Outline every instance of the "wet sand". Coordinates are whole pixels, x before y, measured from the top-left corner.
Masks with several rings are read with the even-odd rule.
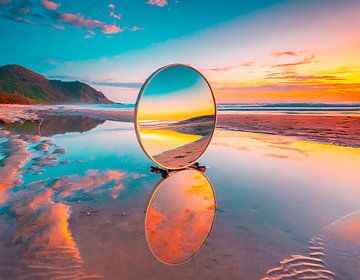
[[[167,166],[185,166],[196,161],[199,157],[204,151],[209,143],[210,137],[203,137],[198,140],[180,147],[170,150],[166,151],[154,156],[155,160]]]
[[[10,105],[0,104],[0,124],[9,123],[11,123],[17,121],[31,120],[35,120],[39,119],[39,115],[34,112],[34,106],[30,105]]]
[[[260,126],[256,133],[248,133],[219,130],[201,161],[210,167],[206,174],[212,179],[218,200],[216,223],[208,241],[196,257],[183,265],[174,267],[158,262],[151,254],[144,235],[144,223],[146,207],[159,177],[148,172],[150,164],[137,145],[133,130],[120,134],[123,130],[119,122],[114,122],[114,128],[99,120],[93,122],[88,115],[75,117],[78,111],[68,119],[60,114],[47,122],[44,114],[45,129],[42,134],[36,134],[37,121],[24,122],[26,115],[17,123],[0,130],[0,175],[1,179],[0,207],[0,279],[49,279],[53,278],[92,279],[244,279],[278,279],[282,276],[295,279],[303,276],[328,279],[354,279],[360,266],[359,215],[351,215],[342,219],[338,218],[359,208],[358,174],[355,169],[359,162],[358,149],[317,143],[326,141],[327,137],[310,139],[307,135],[284,136],[282,132],[286,125],[277,130],[271,126],[276,124],[263,117],[264,127]],[[273,135],[269,132],[275,129],[281,135]],[[239,117],[233,117],[234,128]],[[59,128],[52,126],[59,121]],[[316,127],[322,129],[320,121]],[[295,139],[306,139],[312,143]],[[218,122],[221,128],[221,114]],[[266,134],[259,133],[263,128]]]
[[[339,116],[316,115],[296,114],[292,115],[288,114],[250,114],[218,114],[217,128],[240,131],[262,133],[297,137],[305,140],[336,145],[352,147],[360,147],[360,116]]]
[[[42,109],[37,112],[41,115],[45,115],[66,116],[89,116],[97,119],[104,120],[118,121],[131,122],[133,121],[133,111],[114,110],[98,109],[100,110],[84,109],[76,109],[64,108],[56,109],[53,108],[49,109]]]
[[[75,109],[63,107],[64,108],[59,108],[59,106],[51,106],[29,105],[6,105],[0,104],[0,124],[12,123],[18,121],[34,120],[38,120],[47,115],[60,116],[87,116],[98,119],[103,120],[124,121],[129,122],[133,122],[133,111],[115,110],[98,109],[98,110],[79,108]]]

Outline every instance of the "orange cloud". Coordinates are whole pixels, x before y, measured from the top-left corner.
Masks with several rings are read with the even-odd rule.
[[[344,78],[338,77],[334,75],[300,75],[295,72],[290,72],[284,71],[286,72],[275,73],[271,73],[266,75],[266,79],[279,79],[283,80],[302,81],[321,80],[333,80],[337,81],[340,80],[344,80]]]
[[[117,33],[122,31],[123,30],[119,27],[115,25],[106,25],[102,27],[102,32],[106,34],[112,34]]]

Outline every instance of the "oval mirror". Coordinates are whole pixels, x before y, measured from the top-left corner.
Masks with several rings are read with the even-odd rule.
[[[215,128],[216,118],[216,105],[213,93],[209,84],[202,74],[190,66],[177,64],[163,67],[154,72],[146,81],[141,89],[136,103],[135,114],[135,128],[138,140],[143,150],[155,163],[164,168],[171,169],[180,169],[191,165],[197,161],[209,144]]]
[[[157,186],[148,205],[145,221],[145,227],[147,243],[154,256],[161,262],[171,265],[181,264],[191,259],[204,245],[211,231],[215,216],[216,204],[215,194],[212,185],[206,176],[200,171],[193,169],[187,169],[179,171],[172,172],[169,177],[160,181]]]

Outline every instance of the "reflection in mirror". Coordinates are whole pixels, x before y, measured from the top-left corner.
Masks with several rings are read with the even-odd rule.
[[[211,89],[205,78],[196,70],[188,66],[182,65],[171,65],[162,68],[153,73],[145,83],[140,91],[136,106],[136,128],[137,136],[141,146],[147,155],[155,162],[162,167],[170,169],[180,169],[189,166],[197,160],[206,149],[211,139],[215,127],[216,115],[216,107],[214,97]]]
[[[145,221],[145,228],[148,245],[151,251],[156,258],[162,262],[171,265],[181,264],[189,260],[196,255],[205,243],[211,231],[215,217],[216,203],[215,194],[212,186],[208,178],[200,171],[193,169],[187,169],[181,171],[171,172],[169,177],[160,181],[155,189],[147,209]]]

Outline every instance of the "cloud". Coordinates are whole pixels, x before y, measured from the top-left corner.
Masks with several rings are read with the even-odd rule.
[[[216,88],[216,90],[221,91],[238,92],[236,91],[249,92],[286,92],[303,91],[307,91],[323,89],[327,89],[334,88],[334,85],[319,83],[305,84],[301,84],[294,82],[296,83],[277,83],[261,85],[247,86],[240,86],[220,87]]]
[[[121,32],[124,30],[119,27],[115,25],[104,25],[101,29],[103,33],[108,34],[114,34],[120,32]]]
[[[126,88],[137,89],[141,87],[142,85],[142,83],[140,82],[108,82],[104,81],[100,82],[92,81],[88,82],[94,85],[105,86],[115,87]]]
[[[264,154],[264,156],[269,157],[277,158],[282,159],[286,159],[291,157],[288,155],[283,155],[272,153],[266,153],[268,154]]]
[[[53,25],[52,27],[59,30],[65,30],[66,28],[64,26],[58,25]]]
[[[115,14],[112,10],[110,13],[110,16],[115,18],[119,20],[121,19],[121,14]]]
[[[115,11],[116,7],[114,3],[113,5],[112,3],[107,6],[111,9],[111,10],[109,15],[114,18],[120,20],[121,16],[121,14],[116,14]]]
[[[76,27],[81,27],[92,28],[101,27],[104,25],[101,21],[97,20],[87,19],[82,15],[79,13],[75,14],[67,13],[59,13],[58,16],[59,21],[69,24]]]
[[[127,29],[134,32],[139,31],[144,29],[142,28],[137,26],[133,26],[130,28]]]
[[[205,71],[217,71],[215,72],[227,71],[238,68],[243,67],[249,67],[255,64],[255,61],[248,61],[236,65],[220,67],[205,69]]]
[[[281,51],[277,52],[273,52],[272,54],[274,57],[287,56],[297,56],[298,54],[294,51]]]
[[[0,17],[17,22],[34,25],[39,25],[61,30],[67,29],[61,24],[67,24],[73,27],[86,29],[88,33],[85,37],[94,36],[96,32],[88,30],[96,29],[105,34],[109,35],[118,33],[124,30],[116,24],[108,24],[100,20],[88,18],[80,13],[70,13],[58,11],[60,4],[47,0],[40,0],[38,6],[34,6],[31,0],[19,0],[15,1],[7,0],[0,0],[1,8],[3,12]],[[43,10],[41,15],[37,12],[39,6],[47,10],[45,14]],[[111,9],[115,9],[115,5],[113,4],[108,5]],[[119,19],[120,15],[112,14],[115,18]],[[35,7],[36,12],[31,11]],[[34,21],[35,18],[38,21]],[[2,5],[4,5],[4,9]]]
[[[163,7],[167,5],[168,5],[168,1],[166,0],[148,0],[146,3],[150,5],[154,5],[159,7]]]
[[[271,67],[289,67],[301,65],[309,64],[313,62],[314,62],[315,56],[315,54],[311,54],[308,56],[301,60],[296,62],[288,63],[274,65]]]
[[[332,75],[300,75],[295,72],[281,72],[279,73],[271,73],[266,75],[266,79],[280,79],[298,81],[302,81],[321,80],[343,80],[345,79]]]
[[[46,9],[51,10],[56,10],[60,5],[60,4],[46,0],[42,0],[40,1],[42,6]]]
[[[57,17],[60,22],[68,24],[78,28],[82,28],[83,27],[89,30],[90,29],[99,28],[103,33],[108,34],[113,34],[124,31],[123,30],[123,29],[116,25],[108,25],[103,22],[99,20],[86,18],[86,17],[79,13],[75,14],[67,13],[59,13],[58,12]]]
[[[81,81],[92,85],[103,86],[115,87],[124,88],[137,89],[141,87],[142,86],[142,82],[119,82],[106,80],[102,81],[95,81],[83,78],[76,77],[67,75],[50,75],[46,78],[53,79],[57,79],[71,81]],[[85,39],[90,38],[89,36]]]
[[[33,9],[33,4],[28,0],[19,0],[21,1],[13,2],[6,2],[6,4],[10,4],[10,8],[7,11],[8,16],[14,18],[18,16],[23,16],[29,14],[31,10],[32,7]]]
[[[40,24],[32,19],[34,19],[34,18],[38,19],[40,18],[38,13],[32,13],[32,8],[34,7],[31,1],[27,0],[9,1],[0,0],[1,4],[5,4],[6,5],[2,14],[0,14],[0,17],[11,21],[24,23],[27,24],[33,25]],[[3,9],[2,6],[0,8]]]
[[[26,19],[22,17],[18,16],[4,15],[0,15],[0,17],[2,17],[3,18],[11,21],[23,23],[31,25],[37,25],[38,23],[34,21]]]

